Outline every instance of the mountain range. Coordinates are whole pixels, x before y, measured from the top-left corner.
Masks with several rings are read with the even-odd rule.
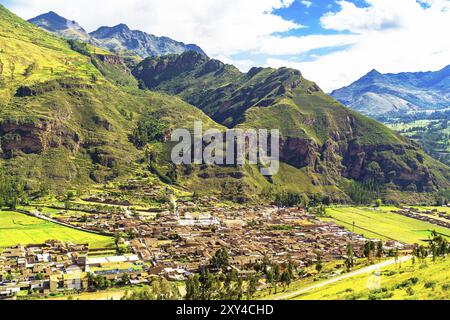
[[[450,165],[450,131],[449,127],[450,99],[450,65],[436,72],[424,72],[389,74],[382,74],[374,70],[347,87],[334,91],[332,96],[349,107],[380,121],[420,144],[428,154],[442,162]]]
[[[167,37],[159,37],[137,30],[131,30],[126,24],[120,24],[116,26],[110,27],[103,26],[95,31],[89,33],[82,28],[77,22],[69,20],[52,11],[45,14],[43,14],[29,20],[29,22],[48,31],[68,39],[74,39],[83,41],[119,54],[130,54],[145,58],[149,56],[159,56],[169,54],[179,54],[188,51],[194,51],[206,55],[201,48],[193,44],[186,44],[179,42]]]
[[[401,73],[395,74],[383,74],[375,70],[373,70],[349,86],[334,91],[330,95],[348,107],[370,116],[378,116],[387,114],[404,113],[411,113],[425,111],[439,111],[444,109],[450,107],[450,65],[441,70],[434,72]]]
[[[420,147],[379,123],[345,107],[322,91],[317,84],[304,78],[299,70],[287,68],[254,68],[244,74],[235,67],[190,50],[180,54],[147,57],[130,70],[120,53],[99,52],[91,42],[67,41],[26,22],[0,5],[0,143],[0,163],[13,175],[24,178],[28,193],[38,193],[45,188],[61,193],[70,188],[83,188],[98,183],[107,183],[139,176],[154,176],[167,184],[177,185],[189,191],[222,196],[226,199],[246,201],[253,197],[265,202],[276,192],[287,191],[300,193],[313,197],[324,197],[333,202],[350,202],[357,192],[379,192],[388,201],[395,201],[400,195],[415,197],[429,195],[441,188],[449,188],[450,171],[448,167],[426,155]],[[192,128],[194,121],[202,121],[204,128],[232,129],[243,128],[281,129],[281,161],[279,175],[264,177],[257,166],[175,166],[167,158],[171,145],[166,141],[175,128]]]

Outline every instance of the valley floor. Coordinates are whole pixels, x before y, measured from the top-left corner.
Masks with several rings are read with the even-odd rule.
[[[90,247],[95,248],[102,248],[115,246],[112,238],[81,231],[29,216],[18,212],[10,211],[0,211],[0,248],[8,247],[20,244],[24,245],[31,244],[37,244],[45,242],[47,240],[55,239],[65,241],[69,241],[73,243],[89,243]]]
[[[400,215],[392,212],[399,209],[394,207],[369,208],[367,207],[338,207],[336,208],[330,208],[326,211],[330,218],[326,218],[326,220],[331,220],[351,231],[363,235],[368,238],[384,240],[393,240],[409,244],[425,244],[432,231],[436,231],[450,239],[450,229],[436,225]],[[439,210],[446,210],[449,208],[439,208]],[[421,209],[430,209],[431,207],[426,208],[418,207]]]

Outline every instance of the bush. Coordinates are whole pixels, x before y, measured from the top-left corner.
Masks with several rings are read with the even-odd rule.
[[[425,283],[425,288],[428,289],[435,289],[437,284],[436,281],[429,281]]]
[[[167,125],[158,120],[154,118],[146,118],[139,120],[137,125],[132,134],[130,139],[136,147],[143,147],[149,143],[155,141],[163,141],[165,133],[167,129]]]

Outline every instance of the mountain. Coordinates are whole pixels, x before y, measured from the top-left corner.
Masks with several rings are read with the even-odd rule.
[[[192,44],[186,44],[171,39],[167,37],[159,37],[137,30],[130,30],[128,26],[124,24],[120,24],[113,27],[102,27],[90,34],[90,36],[99,42],[101,47],[117,53],[129,51],[143,58],[150,56],[158,56],[170,54],[177,54],[189,51],[194,51],[205,55],[202,49],[196,45]]]
[[[332,92],[332,96],[349,107],[382,122],[420,144],[427,153],[442,162],[450,165],[450,132],[448,128],[450,105],[450,65],[441,70],[434,72],[425,72],[390,74],[382,74],[374,70],[349,86]]]
[[[345,105],[364,114],[371,116],[409,112],[432,111],[441,110],[450,106],[450,65],[443,69],[435,72],[402,73],[396,74],[382,74],[375,70],[373,70],[347,87],[333,91],[331,95]]]
[[[242,73],[235,67],[193,52],[188,52],[183,54],[148,58],[141,62],[131,73],[151,90],[162,91],[172,95],[176,95],[193,105],[197,106],[214,120],[230,128],[257,128],[280,129],[282,135],[281,152],[281,162],[291,167],[282,169],[281,177],[274,177],[275,182],[278,178],[285,183],[297,180],[309,185],[336,186],[344,178],[364,183],[390,184],[401,190],[431,191],[436,184],[448,184],[449,169],[427,156],[415,145],[396,134],[381,124],[346,108],[322,91],[315,83],[305,79],[299,70],[284,68],[277,69],[267,68],[253,68],[247,73]],[[301,171],[305,175],[301,176],[293,168]]]
[[[56,13],[52,11],[38,16],[29,20],[29,22],[48,31],[59,35],[65,38],[70,39],[76,39],[86,41],[92,40],[88,33],[75,21],[72,21],[60,16]]]
[[[133,83],[132,78],[119,57],[114,55],[94,55],[89,53],[86,47],[78,47],[21,19],[0,5],[0,111],[0,167],[6,167],[10,173],[26,180],[26,189],[33,194],[45,189],[61,193],[68,189],[114,180],[132,174],[136,162],[145,155],[129,139],[140,118],[157,112],[161,119],[174,126],[183,126],[200,118],[206,125],[217,126],[214,122],[196,108],[178,99],[162,94],[139,90]],[[116,84],[122,81],[127,87]]]
[[[80,40],[116,53],[129,53],[144,58],[151,56],[157,56],[169,54],[178,54],[187,51],[195,51],[205,55],[202,49],[196,45],[192,44],[186,44],[171,39],[167,37],[159,37],[136,30],[130,30],[128,26],[123,23],[113,27],[101,27],[97,30],[89,34],[75,21],[71,21],[51,11],[51,12],[38,16],[28,21],[48,31],[68,39],[73,39]]]
[[[10,174],[26,181],[26,191],[32,195],[44,194],[46,189],[61,195],[70,189],[87,191],[98,186],[119,183],[126,185],[128,180],[145,177],[171,188],[180,188],[185,192],[196,192],[236,201],[270,202],[278,192],[287,191],[305,194],[315,201],[348,202],[363,193],[369,192],[390,201],[397,201],[401,195],[404,202],[427,198],[438,189],[449,187],[449,168],[425,155],[421,149],[384,126],[344,107],[302,76],[300,71],[292,69],[253,68],[249,73],[242,73],[234,67],[193,52],[146,59],[130,73],[119,54],[102,53],[81,42],[67,41],[24,21],[0,5],[0,165]],[[262,176],[258,166],[209,166],[205,165],[177,166],[170,162],[171,143],[166,142],[173,130],[179,128],[192,128],[194,121],[202,121],[204,128],[253,128],[280,129],[282,134],[280,173],[270,178]],[[138,80],[141,87],[147,85],[151,90],[138,89]]]

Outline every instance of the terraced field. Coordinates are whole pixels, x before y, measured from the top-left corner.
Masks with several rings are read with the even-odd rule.
[[[0,248],[3,248],[20,244],[24,245],[29,244],[39,244],[51,239],[55,239],[77,243],[89,243],[92,248],[97,248],[110,247],[114,245],[112,238],[80,231],[42,220],[25,215],[20,213],[8,211],[0,211]]]
[[[343,207],[341,208],[331,208],[327,210],[327,214],[338,224],[343,226],[349,230],[369,238],[385,240],[394,240],[410,244],[419,243],[424,244],[433,230],[450,238],[450,231],[449,229],[389,212],[396,209],[392,207],[385,207],[378,209],[358,207]]]

